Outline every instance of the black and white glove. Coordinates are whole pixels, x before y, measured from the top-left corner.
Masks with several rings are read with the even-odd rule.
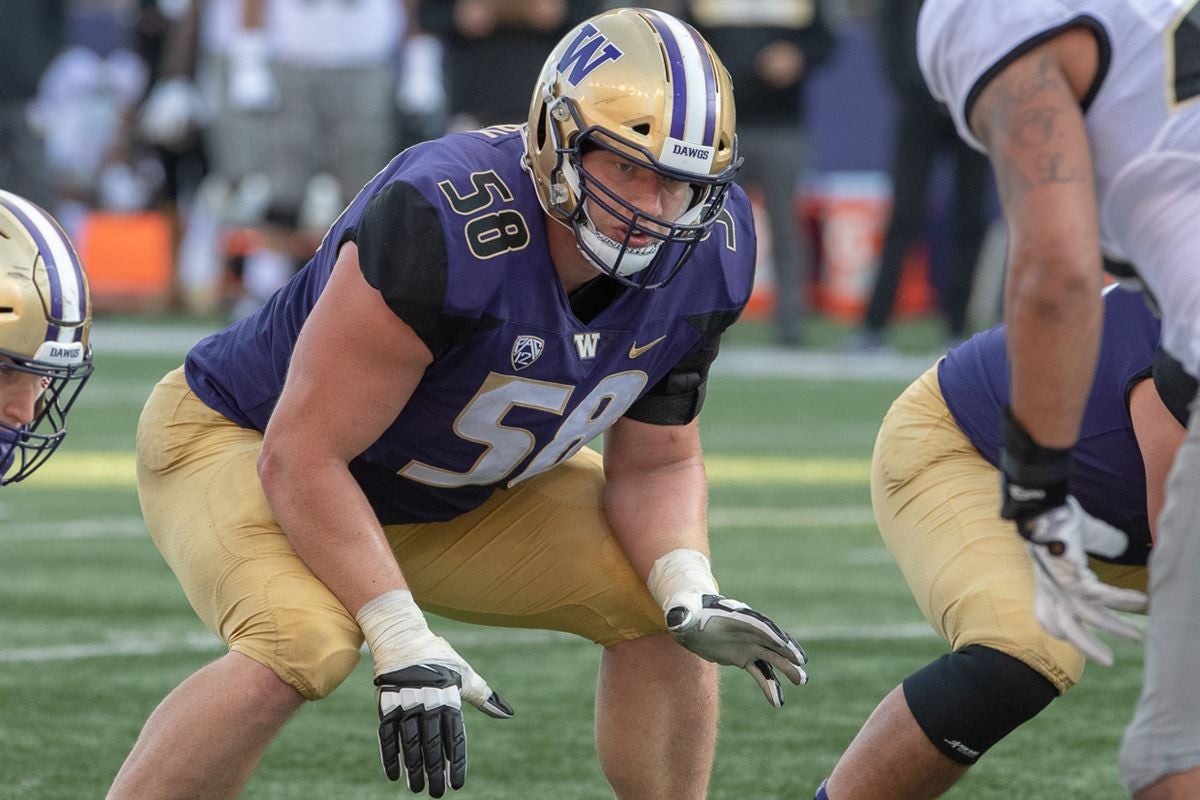
[[[804,651],[795,639],[772,620],[744,603],[719,594],[706,555],[694,550],[678,549],[659,558],[652,567],[648,582],[652,594],[664,610],[668,630],[681,645],[710,662],[743,668],[756,680],[768,702],[777,709],[785,703],[776,670],[782,672],[795,686],[807,683],[807,675],[803,667],[807,660]]]
[[[1028,548],[1035,566],[1035,615],[1040,625],[1050,634],[1074,645],[1088,658],[1107,667],[1113,663],[1113,652],[1088,629],[1089,625],[1136,642],[1142,637],[1138,628],[1114,612],[1119,611],[1143,611],[1147,600],[1142,592],[1105,585],[1088,567],[1088,553],[1110,558],[1121,556],[1129,546],[1126,534],[1085,512],[1076,499],[1068,495],[1069,449],[1045,448],[1035,443],[1006,406],[1005,411],[1005,449],[1001,457],[1003,498],[1001,516],[1014,521],[1020,534],[1028,541]]]
[[[386,774],[393,781],[401,779],[401,764],[406,785],[415,793],[423,792],[427,782],[430,797],[441,798],[447,786],[455,790],[462,788],[465,782],[467,759],[465,729],[461,709],[463,675],[450,667],[435,663],[416,665],[384,673],[375,678],[380,721],[379,736],[381,757]],[[482,703],[474,703],[481,711],[496,718],[511,718],[513,710],[484,684],[487,697]],[[475,680],[482,684],[482,679],[470,671]]]
[[[676,606],[666,613],[668,629],[680,644],[708,661],[744,669],[755,679],[767,700],[777,709],[784,704],[782,688],[775,670],[781,671],[795,686],[807,683],[807,675],[803,667],[807,660],[805,653],[797,641],[769,618],[742,602],[716,594],[705,594],[700,597],[700,608],[695,613],[684,606]]]
[[[396,782],[402,775],[409,789],[418,794],[427,788],[431,797],[442,798],[448,786],[456,791],[464,785],[467,765],[466,736],[462,713],[463,700],[496,719],[512,718],[514,712],[443,638],[432,634],[408,591],[392,591],[367,602],[356,617],[374,657],[376,693],[380,723],[379,728],[380,755],[387,778]]]

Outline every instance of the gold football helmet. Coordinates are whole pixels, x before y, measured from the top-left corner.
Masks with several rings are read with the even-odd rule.
[[[649,9],[621,8],[596,16],[571,30],[550,53],[535,87],[525,133],[526,163],[546,214],[572,228],[580,249],[601,270],[624,284],[640,288],[658,288],[674,277],[712,225],[723,206],[726,192],[740,163],[735,132],[735,110],[731,80],[717,55],[694,29],[670,15]],[[682,214],[674,219],[657,218],[630,204],[584,168],[581,154],[591,148],[603,148],[670,179],[691,185],[691,198]],[[602,235],[589,218],[590,206],[619,218],[628,231],[623,242]],[[651,238],[648,246],[630,247],[630,238],[641,233]]]
[[[48,459],[66,435],[66,417],[93,367],[89,338],[91,319],[90,295],[87,280],[73,246],[57,222],[37,205],[0,189],[0,404],[6,391],[15,391],[16,382],[32,376],[38,383],[33,419],[18,420],[0,416],[0,485],[22,480]]]

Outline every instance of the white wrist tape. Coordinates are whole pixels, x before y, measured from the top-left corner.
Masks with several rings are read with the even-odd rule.
[[[356,620],[362,630],[373,657],[376,675],[421,662],[423,654],[444,656],[444,641],[432,633],[421,611],[414,601],[411,592],[406,590],[393,590],[377,596],[363,605],[356,616]]]
[[[700,611],[700,597],[705,594],[718,594],[718,586],[712,573],[709,558],[697,550],[681,548],[667,553],[654,562],[647,583],[652,595],[665,612],[682,605],[693,613]]]

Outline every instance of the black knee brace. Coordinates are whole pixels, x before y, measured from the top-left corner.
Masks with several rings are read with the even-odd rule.
[[[974,764],[983,753],[1022,724],[1035,716],[1058,694],[1054,685],[1042,675],[1016,658],[982,645],[972,645],[941,657],[903,681],[903,692],[908,706],[924,733],[937,748],[951,759],[964,764]]]

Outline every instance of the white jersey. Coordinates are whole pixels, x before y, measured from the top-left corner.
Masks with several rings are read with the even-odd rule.
[[[401,0],[267,0],[263,27],[271,58],[279,62],[303,66],[332,68],[365,66],[387,63],[394,58],[404,37],[407,23]],[[243,27],[243,5],[241,0],[207,0],[201,24],[201,39],[206,53],[223,55]]]
[[[967,125],[973,105],[988,82],[1012,61],[1067,28],[1082,26],[1094,32],[1100,53],[1096,80],[1082,103],[1092,151],[1102,244],[1109,257],[1133,263],[1164,308],[1164,344],[1194,374],[1200,374],[1200,0],[927,0],[921,11],[918,32],[918,53],[922,70],[933,95],[947,104],[961,136],[976,149],[985,150]]]

